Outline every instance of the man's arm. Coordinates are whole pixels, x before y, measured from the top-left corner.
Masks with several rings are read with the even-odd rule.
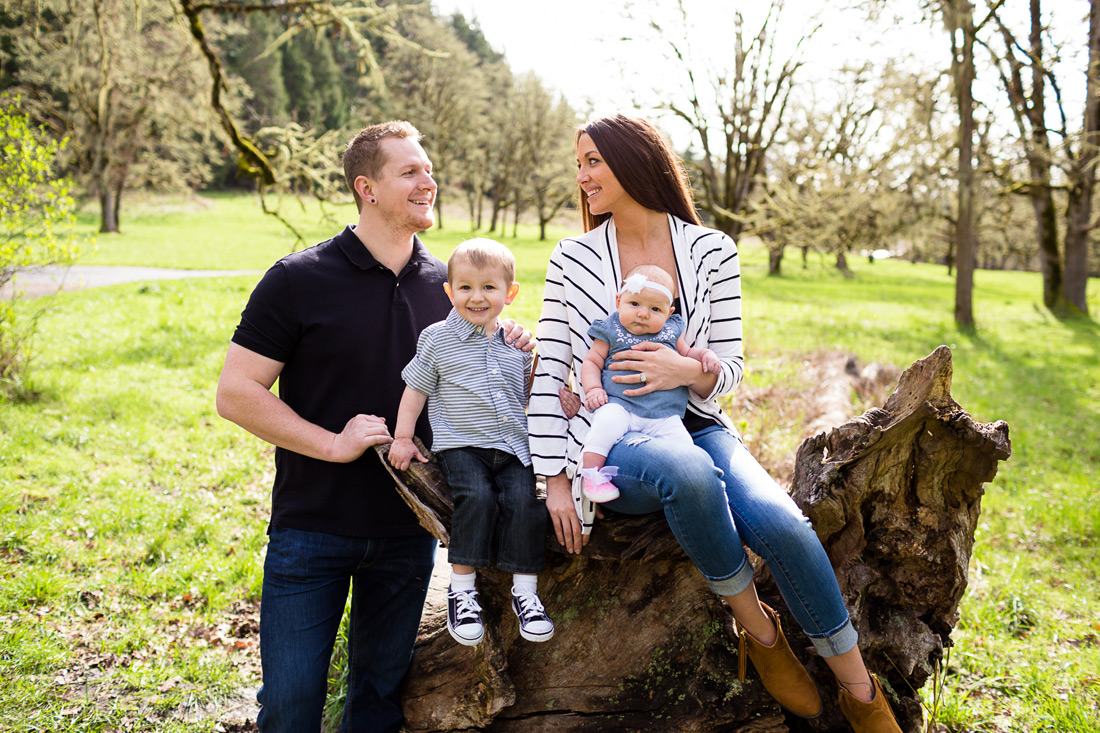
[[[237,344],[231,343],[219,378],[216,401],[218,414],[273,445],[313,458],[333,462],[345,463],[358,459],[368,447],[391,441],[383,418],[360,414],[351,418],[340,433],[334,433],[304,419],[270,390],[283,368],[283,363],[263,356]]]

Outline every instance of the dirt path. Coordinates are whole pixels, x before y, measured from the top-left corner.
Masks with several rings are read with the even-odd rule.
[[[0,299],[10,298],[13,289],[24,297],[37,297],[52,294],[56,292],[96,287],[139,281],[260,274],[260,270],[198,270],[121,266],[87,266],[75,265],[70,267],[58,266],[49,266],[30,268],[20,271],[11,282],[0,288]]]

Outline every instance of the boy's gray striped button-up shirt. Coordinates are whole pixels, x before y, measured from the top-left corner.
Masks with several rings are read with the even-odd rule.
[[[402,371],[402,377],[408,386],[428,396],[428,409],[433,435],[432,451],[463,447],[495,448],[515,455],[525,465],[531,465],[525,409],[527,376],[532,362],[532,354],[506,344],[502,327],[487,338],[484,327],[471,324],[452,309],[446,320],[431,325],[422,332],[417,347],[417,354]]]

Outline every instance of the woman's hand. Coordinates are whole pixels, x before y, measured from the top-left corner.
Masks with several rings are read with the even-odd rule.
[[[643,342],[627,350],[616,353],[607,368],[614,371],[628,371],[637,373],[613,375],[613,381],[627,385],[634,385],[623,393],[627,396],[643,395],[654,391],[671,389],[682,386],[698,386],[697,382],[704,376],[702,365],[697,360],[680,356],[675,350],[653,342]]]
[[[583,534],[581,525],[573,500],[571,482],[565,472],[546,478],[547,490],[546,506],[558,541],[568,553],[579,554],[582,548],[588,542],[589,536]]]
[[[571,419],[577,415],[580,409],[582,403],[580,397],[567,386],[564,386],[559,389],[559,401],[564,415],[567,419]]]

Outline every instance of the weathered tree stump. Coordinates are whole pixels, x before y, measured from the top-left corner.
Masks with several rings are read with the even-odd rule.
[[[736,644],[728,630],[730,617],[676,543],[662,515],[628,517],[614,515],[598,522],[581,557],[564,555],[550,534],[548,568],[540,579],[540,593],[557,626],[553,640],[539,645],[521,640],[509,604],[510,575],[493,571],[478,573],[487,631],[485,641],[474,649],[453,643],[440,617],[426,618],[403,699],[409,731],[447,730],[538,731],[545,730],[848,731],[837,706],[835,681],[787,613],[765,567],[757,563],[759,593],[782,614],[790,642],[817,682],[826,706],[822,716],[810,722],[785,714],[761,686],[751,666],[746,684],[737,682]],[[860,635],[860,646],[870,667],[880,675],[903,730],[916,731],[922,718],[917,692],[936,668],[958,616],[984,486],[1011,452],[1006,423],[976,424],[950,396],[951,350],[941,347],[906,370],[888,402],[833,430],[808,438],[798,450],[792,495],[812,522],[828,553]],[[425,463],[398,478],[405,499],[440,541],[447,541],[451,505],[439,469]]]

